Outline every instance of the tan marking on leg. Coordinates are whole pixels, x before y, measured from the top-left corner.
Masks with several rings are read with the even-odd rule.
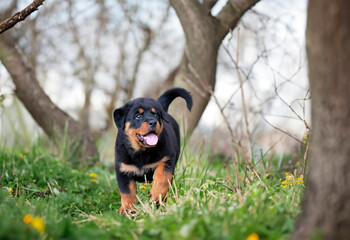
[[[150,193],[150,198],[158,203],[166,198],[168,193],[169,185],[170,184],[173,177],[171,173],[166,171],[165,170],[166,163],[161,163],[157,168],[154,173],[152,187]]]
[[[131,211],[135,209],[136,197],[136,183],[135,181],[131,181],[128,187],[129,189],[129,194],[125,194],[121,193],[120,192],[121,196],[122,205],[119,210],[119,213],[124,214],[126,214]]]

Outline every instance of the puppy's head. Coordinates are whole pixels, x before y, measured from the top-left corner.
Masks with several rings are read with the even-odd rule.
[[[158,144],[159,137],[163,129],[163,121],[167,121],[165,112],[161,106],[156,100],[149,98],[140,98],[131,101],[127,103],[122,107],[117,109],[113,112],[114,121],[119,130],[123,130],[128,137],[132,148],[137,151],[147,148],[154,147]]]

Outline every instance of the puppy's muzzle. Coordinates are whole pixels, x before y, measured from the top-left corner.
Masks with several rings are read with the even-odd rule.
[[[152,119],[147,121],[148,127],[151,131],[154,130],[156,130],[157,122],[157,121]]]

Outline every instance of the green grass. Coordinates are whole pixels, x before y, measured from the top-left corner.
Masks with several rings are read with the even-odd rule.
[[[195,156],[185,150],[177,166],[175,178],[166,203],[158,208],[148,200],[149,185],[143,190],[143,184],[138,185],[138,216],[124,216],[117,213],[121,204],[114,171],[102,165],[89,169],[73,169],[65,162],[52,156],[44,149],[33,145],[32,150],[14,149],[0,149],[0,239],[157,239],[245,239],[252,233],[257,233],[261,239],[287,239],[293,230],[294,221],[300,210],[299,206],[304,186],[299,184],[282,188],[281,183],[285,177],[285,172],[274,167],[268,172],[256,168],[261,180],[245,170],[244,163],[239,169],[239,178],[242,184],[242,203],[234,189],[237,184],[233,164],[224,165],[218,161],[210,162],[206,156]],[[39,233],[30,223],[26,224],[23,220],[27,214],[41,218],[45,224],[45,232]],[[90,177],[90,173],[97,173],[97,178]],[[243,180],[246,175],[250,183]],[[90,181],[95,178],[99,184]],[[263,159],[263,165],[269,164]]]

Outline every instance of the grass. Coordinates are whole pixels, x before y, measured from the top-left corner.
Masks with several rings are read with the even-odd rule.
[[[285,172],[275,168],[276,162],[272,160],[269,173],[256,168],[261,180],[245,170],[243,163],[239,170],[242,187],[242,200],[240,201],[235,190],[236,183],[233,164],[224,165],[219,161],[210,162],[207,156],[195,156],[186,150],[183,153],[176,170],[175,178],[166,203],[158,208],[148,200],[149,185],[138,184],[138,216],[123,216],[116,213],[121,204],[114,171],[102,164],[90,169],[74,169],[61,159],[57,159],[41,147],[34,146],[29,150],[0,148],[0,239],[167,239],[246,239],[250,235],[250,239],[271,239],[287,239],[293,230],[295,219],[300,210],[299,206],[304,188],[303,183],[295,184],[297,179],[294,171],[284,183],[285,187],[281,186],[286,177]],[[269,165],[268,161],[263,159],[261,163]]]

